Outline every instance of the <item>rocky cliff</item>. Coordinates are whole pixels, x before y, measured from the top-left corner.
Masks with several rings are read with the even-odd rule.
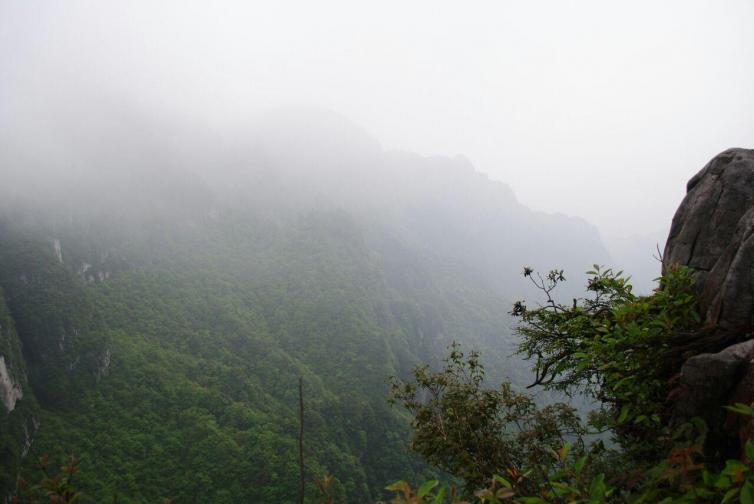
[[[686,196],[675,215],[664,253],[663,268],[675,264],[683,264],[692,267],[697,281],[697,293],[701,313],[708,324],[742,329],[751,327],[754,315],[754,285],[752,281],[752,268],[754,264],[754,150],[729,149],[717,156],[689,181]]]
[[[754,319],[754,150],[730,149],[718,155],[690,180],[687,186],[687,194],[674,217],[663,258],[664,272],[675,265],[685,265],[693,268],[699,311],[704,327],[700,333],[690,336],[704,342],[705,352],[687,359],[682,368],[677,393],[676,418],[678,422],[697,416],[704,418],[712,428],[711,439],[718,451],[736,450],[740,436],[750,432],[751,425],[735,415],[728,415],[722,406],[736,402],[751,403],[754,399],[754,341],[752,331]]]
[[[0,501],[9,498],[8,491],[15,486],[17,468],[30,449],[38,425],[36,401],[30,389],[27,378],[27,372],[21,350],[21,342],[16,331],[14,323],[5,301],[5,292],[0,288],[0,448]]]

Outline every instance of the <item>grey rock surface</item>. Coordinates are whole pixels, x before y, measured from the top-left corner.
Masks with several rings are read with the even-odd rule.
[[[675,396],[673,421],[676,425],[696,417],[702,417],[711,428],[705,450],[735,457],[750,434],[750,424],[741,420],[740,416],[727,412],[722,406],[738,402],[749,403],[754,399],[754,341],[752,337],[754,325],[754,150],[728,149],[714,158],[688,182],[686,196],[675,214],[663,256],[663,274],[674,265],[685,265],[693,269],[699,311],[705,326],[696,337],[722,342],[729,340],[744,341],[713,353],[704,353],[688,358],[682,367]]]
[[[704,353],[691,357],[684,363],[681,373],[681,383],[685,390],[676,403],[675,410],[678,419],[686,420],[698,416],[705,417],[712,411],[716,411],[722,414],[720,403],[729,397],[739,385],[740,380],[746,373],[751,361],[754,357],[754,340],[749,340],[728,347],[717,353]]]
[[[754,150],[740,149],[728,149],[714,158],[688,182],[686,196],[675,214],[663,256],[663,272],[676,263],[693,267],[700,310],[706,324],[732,328],[751,328],[754,319]]]

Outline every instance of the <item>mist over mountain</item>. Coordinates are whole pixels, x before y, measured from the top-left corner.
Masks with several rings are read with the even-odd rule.
[[[261,114],[241,127],[223,131],[158,120],[115,104],[104,108],[98,104],[52,120],[46,118],[26,119],[27,130],[4,120],[4,168],[15,183],[3,185],[3,205],[9,210],[26,205],[35,211],[90,220],[108,217],[130,220],[169,218],[188,220],[233,209],[247,211],[266,218],[283,219],[318,209],[341,209],[368,226],[388,229],[397,238],[480,271],[499,291],[516,298],[523,284],[520,273],[523,264],[543,269],[559,267],[578,278],[590,264],[610,262],[595,228],[581,219],[532,211],[518,203],[509,187],[478,172],[465,157],[423,157],[408,152],[386,151],[363,130],[337,114],[317,109],[280,109]]]
[[[137,502],[165,497],[206,502],[291,501],[295,487],[296,378],[301,374],[306,382],[307,464],[312,474],[336,474],[338,496],[352,503],[378,498],[386,481],[432,473],[407,450],[408,423],[401,412],[386,405],[387,376],[405,376],[417,362],[438,363],[453,340],[483,353],[491,380],[507,377],[522,386],[530,381],[528,365],[516,356],[509,311],[513,301],[531,295],[521,268],[563,268],[572,280],[562,295],[581,290],[580,276],[591,264],[607,262],[608,255],[595,229],[583,220],[532,211],[519,203],[508,186],[490,180],[463,157],[424,157],[408,152],[386,151],[364,131],[337,114],[309,109],[272,110],[226,130],[141,114],[128,107],[97,104],[64,113],[2,120],[0,208],[0,277],[5,408],[2,493],[13,490],[15,473],[29,460],[30,451],[80,455],[87,476],[81,488],[96,501],[118,494]]]
[[[53,501],[192,504],[392,502],[395,488],[424,502],[474,501],[754,502],[752,306],[754,157],[746,147],[754,130],[754,4],[751,0],[650,2],[419,2],[130,0],[126,2],[0,0],[0,503]]]
[[[617,270],[623,270],[631,279],[634,290],[637,294],[649,294],[656,286],[655,280],[660,276],[662,255],[668,235],[669,229],[664,229],[644,234],[636,234],[626,237],[620,237],[607,235],[603,235],[603,241],[608,249],[611,257],[610,265]]]

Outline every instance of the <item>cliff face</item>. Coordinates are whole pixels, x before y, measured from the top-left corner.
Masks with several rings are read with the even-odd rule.
[[[0,445],[2,449],[0,454],[0,493],[0,499],[7,497],[6,493],[15,486],[16,474],[21,460],[28,452],[38,425],[36,402],[27,380],[27,372],[21,349],[21,342],[16,331],[14,322],[6,305],[4,292],[0,288]]]
[[[754,324],[754,150],[728,149],[713,159],[687,184],[687,194],[675,215],[663,257],[663,271],[679,263],[693,268],[700,314],[705,326],[696,338],[709,340],[708,348],[714,351],[689,358],[682,367],[676,407],[676,421],[680,422],[696,416],[703,417],[711,428],[711,438],[721,452],[737,449],[739,431],[751,429],[737,416],[727,414],[722,406],[736,402],[749,403],[754,400],[754,342],[752,331]]]
[[[76,410],[81,392],[107,372],[110,354],[101,337],[97,338],[97,328],[92,317],[93,308],[86,297],[84,276],[65,261],[76,257],[63,240],[51,238],[44,232],[21,232],[0,218],[0,501],[15,489],[17,476],[24,459],[30,452],[46,408],[62,411]]]
[[[754,150],[729,149],[717,156],[689,181],[686,196],[675,215],[663,257],[663,270],[674,264],[688,265],[693,268],[701,314],[707,324],[742,329],[750,328],[754,319],[754,280],[751,275],[754,264]]]
[[[4,293],[0,289],[0,401],[8,414],[15,409],[17,401],[23,398],[26,381],[25,367],[21,352],[21,343],[15,331],[14,325],[4,300]]]

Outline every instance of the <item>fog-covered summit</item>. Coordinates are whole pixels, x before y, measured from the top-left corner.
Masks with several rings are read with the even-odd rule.
[[[149,113],[116,102],[109,108],[98,100],[53,111],[3,117],[0,198],[0,350],[6,370],[0,386],[9,420],[0,431],[10,450],[0,473],[13,476],[24,463],[30,438],[41,449],[73,449],[87,461],[84,489],[98,501],[114,489],[149,502],[165,491],[184,500],[219,503],[229,487],[241,502],[288,502],[290,487],[267,477],[268,473],[291,474],[291,391],[300,375],[306,382],[309,462],[340,475],[342,501],[363,502],[378,499],[385,482],[426,470],[406,453],[406,418],[386,405],[386,376],[407,374],[417,362],[438,363],[453,340],[484,353],[491,379],[509,377],[522,386],[530,380],[526,365],[516,356],[509,314],[511,302],[527,293],[520,273],[524,264],[580,272],[603,251],[595,230],[581,221],[532,211],[519,204],[508,187],[476,171],[469,159],[388,151],[359,127],[333,113],[294,109],[264,113],[232,124],[212,125],[188,118]],[[144,445],[164,450],[159,462],[182,476],[167,482],[148,479],[154,458],[133,455],[134,424]],[[110,468],[124,466],[145,485],[135,490]],[[91,439],[103,421],[109,433],[88,450],[79,440]],[[184,479],[202,471],[207,475],[200,489]],[[13,490],[14,477],[0,478],[0,494]],[[210,425],[206,445],[191,442]]]
[[[524,289],[519,273],[524,264],[543,269],[560,267],[577,280],[591,264],[609,260],[596,229],[580,219],[532,211],[518,202],[509,187],[478,172],[465,156],[423,156],[403,151],[386,151],[364,129],[335,113],[312,108],[268,110],[242,121],[218,127],[157,114],[148,114],[115,102],[111,114],[104,113],[101,100],[75,113],[69,108],[48,121],[29,113],[14,129],[12,117],[4,120],[2,144],[14,146],[2,154],[6,180],[1,189],[6,212],[25,208],[30,215],[41,212],[56,216],[99,221],[103,226],[149,221],[182,222],[220,215],[231,210],[274,220],[287,219],[316,210],[342,209],[368,229],[388,233],[409,246],[462,264],[484,276],[500,292],[515,298]]]

